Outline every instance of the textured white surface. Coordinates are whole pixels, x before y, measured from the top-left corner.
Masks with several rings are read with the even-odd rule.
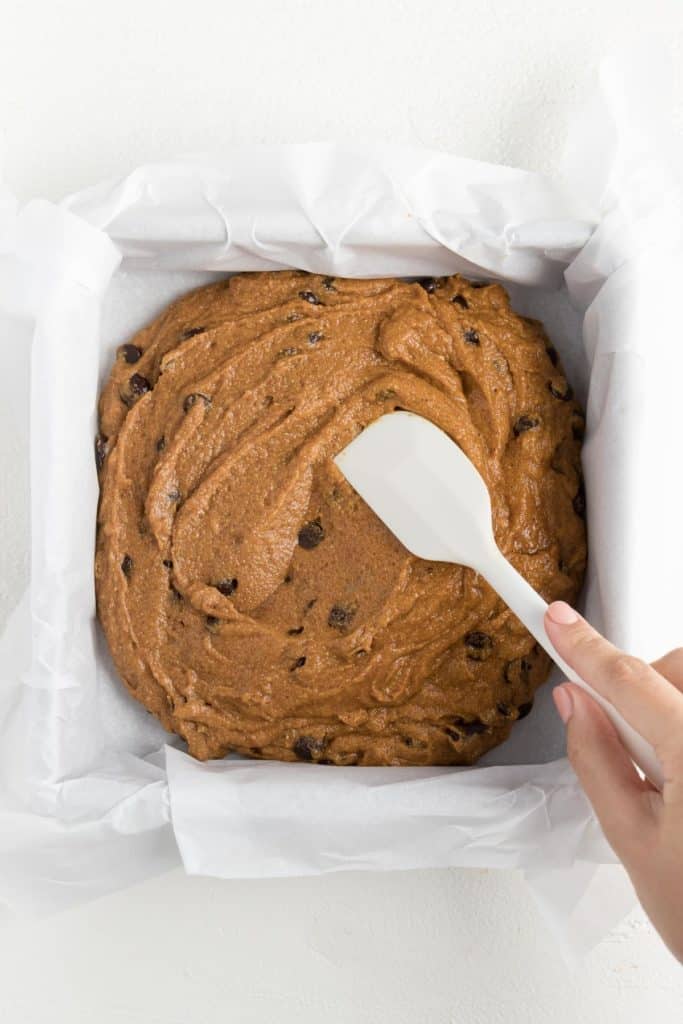
[[[396,0],[332,3],[326,0],[173,3],[120,1],[115,5],[5,0],[0,44],[0,130],[4,132],[6,177],[18,195],[54,198],[142,162],[190,150],[219,148],[222,140],[384,139],[426,144],[472,156],[552,172],[558,165],[566,122],[593,86],[597,59],[622,37],[654,27],[680,56],[683,27],[681,0],[591,0],[433,0],[428,4]],[[567,973],[516,873],[435,872],[337,876],[306,880],[218,883],[172,875],[47,922],[0,933],[0,1020],[153,1024],[293,1021],[322,1016],[333,1021],[447,1024],[640,1022],[646,1014],[660,1024],[675,1024],[681,1017],[683,975],[637,913],[597,949],[574,978]],[[19,486],[0,490],[0,622],[4,619],[26,576],[25,424],[9,422],[7,402],[0,405],[0,479]],[[674,131],[683,125],[683,87],[677,72]]]

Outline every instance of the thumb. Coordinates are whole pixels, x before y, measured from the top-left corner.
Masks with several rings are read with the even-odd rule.
[[[683,694],[646,662],[626,654],[610,643],[576,612],[563,602],[555,602],[549,606],[545,619],[545,625],[548,635],[560,654],[579,675],[588,682],[647,740],[653,745],[664,765],[667,777],[679,775],[683,767],[680,763],[683,726]]]
[[[641,779],[610,721],[597,703],[579,687],[567,683],[555,688],[553,696],[557,709],[567,728],[567,753],[572,766],[588,797],[608,841],[619,858],[627,864],[637,858],[638,852],[651,841],[655,823],[651,798],[653,791],[649,783]]]

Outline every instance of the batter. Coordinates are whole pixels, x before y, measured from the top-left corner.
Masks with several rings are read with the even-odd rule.
[[[579,457],[584,420],[541,324],[513,313],[500,285],[481,286],[456,277],[408,283],[390,279],[359,281],[287,272],[241,275],[183,296],[120,350],[101,399],[96,454],[101,486],[96,561],[97,610],[116,665],[129,691],[200,759],[219,758],[231,751],[254,757],[348,765],[469,764],[507,737],[514,721],[530,712],[535,690],[548,674],[550,661],[484,580],[470,569],[414,559],[362,502],[331,461],[371,421],[392,409],[408,409],[433,421],[455,440],[479,470],[491,493],[495,537],[504,554],[546,600],[574,600],[580,588],[587,554]]]

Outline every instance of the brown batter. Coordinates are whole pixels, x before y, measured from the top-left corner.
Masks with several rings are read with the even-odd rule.
[[[574,599],[582,582],[586,553],[579,457],[583,418],[540,323],[513,314],[503,287],[474,285],[459,277],[410,283],[391,280],[358,281],[282,272],[242,275],[185,295],[121,349],[102,396],[96,453],[101,479],[96,571],[98,610],[117,667],[130,692],[204,760],[237,751],[250,756],[346,765],[468,764],[508,736],[513,721],[529,712],[535,689],[547,677],[550,661],[482,578],[469,569],[418,560],[409,555],[342,478],[331,459],[372,420],[398,407],[430,418],[453,438],[476,465],[491,491],[495,537],[506,556],[546,599]]]

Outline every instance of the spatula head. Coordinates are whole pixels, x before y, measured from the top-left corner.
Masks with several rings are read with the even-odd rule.
[[[416,414],[401,411],[388,414],[373,422],[336,457],[335,462],[351,485],[410,552],[423,559],[456,562],[476,569],[484,562],[494,543],[492,531],[490,498],[485,483],[469,459],[449,437],[431,422]]]

